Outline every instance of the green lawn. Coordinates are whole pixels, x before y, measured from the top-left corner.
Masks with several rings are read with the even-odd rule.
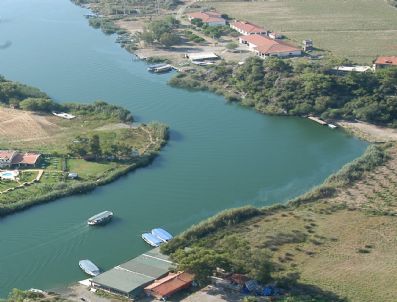
[[[78,173],[79,177],[83,178],[84,179],[101,177],[99,176],[110,169],[113,169],[119,166],[121,166],[116,163],[111,162],[105,163],[99,163],[90,161],[86,161],[82,159],[68,159],[67,162],[68,171]]]
[[[232,17],[253,22],[263,26],[268,29],[283,33],[290,39],[300,45],[302,40],[312,38],[316,47],[331,51],[336,55],[348,57],[360,63],[371,63],[374,58],[379,55],[397,55],[397,9],[388,4],[383,0],[274,0],[272,1],[249,2],[229,1],[205,2],[205,6],[216,8],[220,12],[225,13]]]

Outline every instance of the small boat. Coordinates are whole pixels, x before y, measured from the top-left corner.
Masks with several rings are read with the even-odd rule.
[[[87,274],[91,276],[96,276],[100,274],[100,270],[99,269],[94,263],[89,260],[85,259],[87,260],[80,260],[79,263],[80,268]]]
[[[95,225],[104,224],[108,222],[112,219],[113,215],[113,213],[109,211],[104,211],[89,218],[87,222],[89,226],[90,225]]]
[[[174,68],[169,64],[155,64],[157,65],[152,65],[147,68],[148,71],[156,73],[161,73],[170,71]]]
[[[157,247],[159,246],[164,242],[159,238],[150,233],[145,233],[143,234],[142,235],[142,239],[150,245],[154,247]]]
[[[332,130],[333,129],[337,128],[337,126],[333,124],[328,124],[328,128],[329,126]]]
[[[166,242],[172,239],[173,237],[170,233],[165,230],[161,228],[154,228],[156,229],[152,229],[151,234],[159,238],[161,241]]]

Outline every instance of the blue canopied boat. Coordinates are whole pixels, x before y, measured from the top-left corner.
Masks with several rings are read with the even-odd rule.
[[[145,233],[143,234],[142,235],[142,239],[149,244],[154,247],[158,247],[159,245],[163,243],[163,241],[159,238],[150,233]]]
[[[80,262],[79,260],[79,265],[82,270],[89,275],[94,276],[96,276],[100,274],[100,270],[94,263],[89,260],[81,260]]]
[[[159,238],[161,241],[166,242],[172,239],[173,237],[170,233],[165,230],[161,228],[154,228],[156,229],[152,229],[151,234]]]

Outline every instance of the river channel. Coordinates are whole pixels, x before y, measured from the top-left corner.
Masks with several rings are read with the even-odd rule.
[[[138,122],[160,121],[169,125],[171,130],[170,141],[153,164],[88,194],[69,197],[0,219],[0,296],[6,296],[12,287],[25,288],[33,287],[47,289],[59,287],[87,277],[78,268],[78,260],[89,258],[103,269],[107,269],[150,249],[140,238],[140,233],[160,225],[175,234],[200,221],[224,209],[250,204],[262,206],[285,201],[306,191],[318,184],[344,164],[361,155],[367,144],[339,130],[332,130],[307,120],[299,118],[265,116],[234,104],[227,104],[222,97],[210,93],[186,91],[169,87],[166,82],[172,75],[154,75],[147,72],[145,63],[137,60],[115,43],[115,36],[108,36],[90,27],[84,16],[88,11],[74,5],[68,0],[0,0],[0,45],[6,45],[0,49],[0,75],[38,87],[60,102],[69,101],[87,103],[100,99],[129,108]],[[103,210],[112,210],[115,214],[115,220],[104,228],[88,228],[85,219]]]

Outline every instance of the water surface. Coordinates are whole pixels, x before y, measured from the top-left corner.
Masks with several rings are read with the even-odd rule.
[[[145,63],[132,60],[132,56],[114,43],[115,36],[107,36],[89,26],[83,15],[88,12],[72,4],[67,0],[1,0],[0,5],[0,45],[9,45],[0,50],[0,73],[11,79],[39,87],[58,101],[91,102],[99,98],[130,109],[139,122],[157,120],[168,124],[172,128],[170,142],[152,165],[88,194],[66,198],[0,219],[0,296],[5,296],[11,288],[55,288],[86,277],[78,268],[78,260],[88,258],[106,270],[149,249],[140,238],[140,233],[160,225],[175,234],[223,209],[250,204],[262,206],[284,201],[300,194],[320,183],[331,173],[362,153],[366,144],[338,130],[331,130],[304,119],[266,116],[236,105],[226,104],[223,98],[209,93],[186,91],[169,87],[166,83],[171,75],[154,75],[147,72]],[[111,210],[117,215],[113,223],[101,228],[89,228],[86,224],[87,218],[103,210]]]

